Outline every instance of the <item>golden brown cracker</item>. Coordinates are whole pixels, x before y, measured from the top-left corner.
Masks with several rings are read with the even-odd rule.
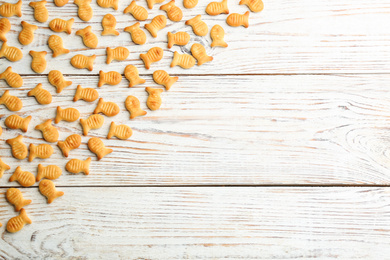
[[[18,111],[23,108],[23,104],[22,102],[18,97],[10,95],[8,90],[6,90],[0,98],[0,105],[3,104],[7,107],[8,110],[13,111]]]
[[[35,97],[35,98],[39,104],[44,105],[50,104],[52,101],[52,96],[50,93],[50,92],[43,88],[41,83],[38,83],[36,87],[31,90],[27,93],[27,96],[31,97],[31,96]]]
[[[150,69],[150,65],[161,60],[163,56],[163,49],[159,47],[154,47],[150,49],[149,50],[146,54],[140,54],[140,59],[142,59],[144,63],[146,69]]]
[[[104,121],[104,117],[102,115],[98,114],[94,114],[85,119],[80,119],[80,123],[83,129],[83,135],[86,136],[91,129],[98,129],[103,126]]]
[[[32,173],[27,171],[23,171],[20,166],[18,166],[13,174],[9,179],[10,182],[16,181],[21,185],[24,187],[29,187],[35,184],[35,177]]]
[[[55,185],[51,180],[45,179],[39,183],[39,192],[47,198],[47,202],[48,204],[52,203],[55,199],[64,195],[64,192],[56,190]]]
[[[32,57],[31,67],[33,71],[34,71],[37,73],[42,73],[46,69],[47,63],[45,57],[47,54],[47,52],[45,51],[38,52],[36,51],[32,51],[32,49],[29,53]]]
[[[25,209],[22,208],[20,211],[19,216],[14,217],[9,220],[7,224],[6,228],[8,232],[13,233],[20,231],[25,225],[26,224],[31,224],[32,222],[30,218],[28,217],[26,212]]]
[[[134,66],[132,65],[128,65],[125,67],[124,74],[126,78],[130,83],[129,82],[129,87],[132,87],[136,85],[143,84],[145,83],[145,80],[139,77],[138,69]]]
[[[126,32],[130,33],[132,40],[135,44],[141,45],[145,44],[147,38],[145,32],[139,28],[140,24],[139,21],[131,26],[126,27],[124,30]]]
[[[145,24],[145,27],[155,39],[157,36],[158,31],[166,27],[167,22],[167,18],[163,15],[157,15],[157,16],[152,19],[152,20],[149,24]]]
[[[69,108],[63,109],[59,106],[57,106],[55,121],[56,124],[63,120],[69,122],[73,122],[79,119],[80,115],[79,111],[77,109],[73,108]]]
[[[28,159],[29,162],[33,161],[36,158],[46,159],[50,157],[53,153],[54,151],[51,145],[47,144],[40,144],[38,145],[30,144],[29,149],[30,151]]]
[[[195,58],[192,56],[188,54],[181,54],[176,51],[175,50],[174,54],[170,67],[179,66],[182,68],[187,69],[188,69],[194,66],[196,62]]]
[[[162,85],[167,89],[165,90],[169,90],[174,83],[178,80],[178,77],[171,77],[166,71],[162,70],[158,70],[153,73],[153,80],[158,84]]]
[[[7,127],[11,129],[19,129],[23,131],[23,132],[27,132],[29,124],[31,120],[32,116],[28,116],[25,118],[23,118],[18,115],[14,114],[7,117],[4,122]]]
[[[129,111],[130,115],[130,119],[133,119],[139,116],[143,116],[147,114],[147,112],[141,109],[140,106],[140,101],[134,96],[128,96],[125,101],[125,106],[128,111]]]
[[[69,152],[77,148],[81,145],[81,136],[77,134],[72,134],[65,139],[65,141],[58,141],[57,145],[61,150],[64,156],[67,157],[69,156]]]
[[[113,122],[111,122],[110,128],[107,137],[107,139],[109,139],[114,136],[120,139],[124,140],[130,138],[132,134],[132,129],[128,126],[123,124],[119,125],[117,125]]]
[[[105,156],[113,152],[113,150],[105,147],[105,146],[102,140],[96,137],[91,137],[88,142],[88,146],[89,150],[97,155],[97,159],[100,160]]]
[[[30,204],[31,204],[32,201],[30,200],[25,200],[22,193],[19,189],[15,188],[9,188],[6,192],[6,198],[8,202],[14,206],[15,210],[15,211],[19,211],[24,207]]]
[[[77,88],[73,101],[75,102],[81,99],[82,100],[84,100],[88,102],[92,102],[96,100],[99,96],[99,94],[95,89],[91,88],[83,88],[79,85],[78,84]]]
[[[102,99],[104,98],[100,98],[96,108],[95,109],[93,113],[95,114],[102,113],[107,116],[110,117],[114,116],[118,114],[120,110],[118,105],[116,103],[110,102],[106,102]]]
[[[162,103],[161,97],[160,95],[163,91],[163,89],[152,88],[150,87],[146,87],[145,90],[149,95],[146,103],[149,109],[154,111],[155,110],[159,109]]]
[[[51,35],[48,40],[48,44],[49,48],[53,51],[53,53],[52,57],[56,57],[61,55],[66,54],[70,52],[69,50],[63,47],[63,41],[61,37],[56,35]]]
[[[43,136],[44,140],[48,142],[56,142],[58,141],[59,133],[57,129],[57,128],[52,125],[52,121],[50,118],[43,123],[36,126],[35,129],[41,131]]]

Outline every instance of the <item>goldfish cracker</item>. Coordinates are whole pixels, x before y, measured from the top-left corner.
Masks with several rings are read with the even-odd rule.
[[[22,29],[18,36],[19,42],[23,45],[27,45],[31,43],[33,41],[34,37],[34,31],[38,29],[38,26],[31,24],[28,23],[24,21],[21,22],[22,28]]]
[[[145,54],[140,54],[140,59],[142,59],[145,65],[146,70],[147,69],[150,69],[151,62],[152,64],[161,60],[163,56],[163,49],[159,47],[153,47]]]
[[[76,68],[81,69],[87,69],[90,71],[94,70],[93,69],[93,64],[96,58],[96,55],[89,56],[81,55],[83,54],[79,54],[74,56],[71,58],[71,65]]]
[[[139,99],[134,96],[128,96],[125,101],[125,106],[128,111],[129,111],[130,115],[130,119],[133,119],[139,116],[143,116],[147,114],[147,112],[141,109]]]
[[[4,79],[10,87],[14,88],[18,88],[22,86],[23,85],[23,81],[22,77],[18,74],[12,71],[12,67],[10,66],[2,73],[0,73],[0,79]]]
[[[74,108],[69,108],[63,109],[59,106],[57,106],[57,113],[55,119],[55,123],[57,124],[61,121],[63,120],[69,122],[73,122],[77,120],[80,116],[80,114],[78,110]]]
[[[8,17],[15,16],[21,17],[22,15],[21,6],[22,8],[22,0],[19,0],[18,2],[14,4],[10,3],[3,3],[0,7],[0,15],[4,17]]]
[[[150,87],[146,87],[145,90],[149,95],[146,103],[149,109],[153,111],[159,109],[162,103],[161,97],[160,95],[163,91],[163,89],[152,88]]]
[[[162,85],[167,89],[165,90],[169,90],[174,83],[178,80],[178,77],[171,77],[166,71],[162,70],[158,70],[153,73],[153,80],[158,84]]]
[[[43,88],[41,83],[39,83],[36,87],[27,93],[27,94],[30,98],[30,96],[36,97],[35,98],[39,104],[44,105],[50,104],[52,101],[52,96],[49,91],[48,91],[44,89]]]
[[[23,118],[15,114],[7,117],[4,123],[5,123],[6,126],[11,129],[19,129],[23,131],[23,132],[27,132],[29,124],[32,118],[32,116],[28,116],[25,118]]]
[[[184,45],[188,44],[188,43],[190,39],[190,35],[186,32],[180,32],[174,33],[168,32],[167,36],[168,40],[168,48],[170,48],[174,45],[184,46]]]
[[[145,83],[145,80],[139,77],[138,69],[134,66],[132,65],[128,65],[125,67],[124,74],[126,78],[130,83],[129,82],[129,87],[132,87],[136,85],[143,84]]]
[[[244,13],[246,14],[240,15],[242,14],[234,13],[229,15],[226,20],[227,24],[233,27],[243,26],[246,28],[250,27],[249,26],[249,11],[248,11]]]
[[[52,120],[48,119],[43,123],[36,126],[35,129],[41,131],[43,136],[44,140],[48,142],[56,142],[58,141],[59,133],[57,129],[57,128],[52,125]]]
[[[57,19],[53,19],[49,24],[50,29],[55,32],[66,32],[67,34],[71,34],[71,28],[74,22],[74,18],[72,18],[67,21],[64,20],[59,18],[55,18]]]
[[[12,204],[17,212],[19,211],[24,207],[30,204],[31,204],[32,201],[30,200],[25,200],[22,193],[19,189],[15,188],[9,188],[6,193],[6,198],[9,203]]]
[[[116,24],[117,24],[116,19],[112,14],[107,14],[103,17],[102,22],[102,24],[103,30],[101,34],[102,35],[113,35],[117,36],[120,34],[119,32],[115,30]]]
[[[39,184],[39,192],[47,198],[47,202],[48,204],[52,203],[55,199],[64,195],[64,192],[60,191],[57,191],[54,184],[51,180],[43,179]]]
[[[86,119],[80,119],[80,123],[82,126],[83,130],[83,134],[84,136],[88,135],[88,132],[93,129],[98,129],[102,127],[104,122],[104,117],[101,115],[97,114],[93,114]]]
[[[253,12],[259,12],[263,10],[264,6],[262,0],[241,0],[239,3],[239,5],[247,5],[249,9]]]
[[[174,54],[170,67],[179,66],[182,68],[187,69],[188,69],[194,66],[196,62],[195,58],[192,56],[188,54],[181,54],[176,51],[175,50]]]
[[[228,6],[227,4],[227,0],[222,0],[222,2],[212,2],[207,5],[206,9],[206,13],[212,16],[213,16],[221,14],[229,14]]]
[[[132,133],[132,130],[129,126],[125,125],[117,125],[113,122],[111,122],[110,129],[107,136],[107,139],[109,139],[114,136],[122,140],[125,140],[131,137]]]
[[[148,17],[148,13],[146,9],[144,7],[140,6],[137,5],[135,0],[133,0],[129,6],[124,9],[124,14],[129,13],[137,20],[139,21],[143,21],[147,19]]]
[[[0,21],[0,41],[7,42],[5,35],[6,34],[10,31],[11,27],[11,24],[7,18],[1,18]]]
[[[198,0],[183,0],[183,6],[188,9],[194,8],[198,3]]]
[[[34,18],[39,22],[43,23],[47,21],[49,16],[48,11],[45,5],[46,5],[47,1],[45,0],[41,1],[33,2],[28,3],[30,4],[28,5],[34,9]]]
[[[105,146],[102,140],[96,137],[91,137],[88,142],[88,146],[89,150],[97,155],[97,159],[100,160],[105,156],[113,152],[113,150],[105,147]]]
[[[7,108],[8,110],[13,111],[18,111],[23,107],[23,103],[22,102],[18,97],[10,95],[8,90],[6,90],[0,98],[0,104],[4,104]]]
[[[98,87],[100,87],[104,85],[104,84],[115,85],[119,84],[121,82],[122,76],[121,74],[115,71],[111,71],[106,73],[101,70],[100,72],[99,70],[99,78]]]
[[[29,187],[35,184],[35,179],[34,175],[30,172],[26,171],[22,171],[21,166],[17,167],[15,171],[11,177],[9,179],[10,182],[16,181],[21,185],[24,187]]]
[[[197,65],[199,66],[207,62],[209,62],[213,60],[213,57],[207,55],[204,46],[198,43],[194,43],[191,48],[191,52],[193,56],[197,61]]]
[[[64,156],[67,157],[69,156],[69,152],[72,150],[77,149],[81,144],[81,136],[77,134],[72,134],[65,139],[65,141],[58,141],[57,145],[61,150]]]
[[[165,16],[163,15],[157,15],[157,16],[153,18],[151,22],[149,24],[145,24],[145,28],[149,31],[151,35],[155,38],[157,37],[157,32],[162,29],[166,27],[167,20]]]
[[[3,42],[2,46],[0,50],[0,58],[3,57],[12,62],[15,62],[20,60],[23,56],[23,54],[21,50],[16,47],[10,46],[8,46],[6,42]]]
[[[76,31],[76,35],[81,36],[84,44],[87,47],[92,48],[96,48],[98,44],[98,39],[96,35],[92,32],[92,27],[90,26],[88,26],[83,29]]]
[[[85,175],[89,175],[90,171],[89,170],[91,160],[91,156],[84,161],[77,159],[73,159],[69,160],[65,167],[68,172],[76,174],[77,173],[84,173]]]
[[[68,0],[54,0],[55,5],[59,7],[61,7],[68,3],[70,1]]]
[[[143,31],[139,28],[140,24],[139,21],[131,26],[126,27],[124,30],[126,32],[130,33],[132,40],[135,44],[141,45],[145,44],[146,40],[146,35],[144,31]]]
[[[30,151],[28,159],[29,162],[33,161],[36,158],[46,159],[50,157],[53,153],[54,151],[51,145],[47,144],[40,144],[37,146],[33,144],[30,144],[29,149]]]
[[[203,36],[207,35],[208,31],[208,27],[206,23],[201,20],[201,15],[198,15],[193,18],[185,22],[185,25],[188,25],[192,27],[194,33],[199,36]]]
[[[88,21],[92,18],[93,14],[93,11],[91,6],[90,5],[90,4],[92,0],[74,0],[74,5],[75,3],[78,7],[78,15],[80,19],[84,21]]]
[[[10,169],[10,166],[5,163],[0,159],[0,177],[1,179],[3,175],[4,173],[4,172]]]
[[[75,102],[81,99],[82,100],[84,100],[88,102],[92,102],[96,100],[99,96],[98,92],[95,89],[91,88],[83,88],[79,85],[78,84],[77,88],[73,101]]]
[[[109,48],[111,47],[107,47],[106,50],[107,56],[106,63],[109,64],[114,60],[121,61],[125,60],[129,55],[129,53],[130,53],[128,49],[124,47],[117,47],[114,49]]]
[[[114,10],[118,10],[118,4],[119,0],[97,0],[97,3],[100,7],[105,8],[113,8]]]
[[[47,63],[45,57],[47,54],[47,52],[45,51],[38,52],[34,51],[31,50],[29,53],[32,57],[31,67],[33,71],[34,71],[37,73],[42,73],[46,69]]]
[[[44,178],[52,180],[59,178],[62,174],[62,172],[61,168],[55,165],[53,165],[43,166],[42,164],[38,164],[38,169],[36,179],[37,182]]]
[[[60,71],[56,70],[51,70],[48,75],[48,79],[51,85],[53,85],[57,89],[56,93],[61,93],[63,89],[71,85],[72,83],[72,81],[66,81],[63,76],[63,75]]]
[[[163,2],[166,0],[146,0],[147,2],[148,8],[151,9],[153,8],[154,4],[158,4]]]
[[[27,146],[22,142],[23,137],[24,136],[20,135],[16,137],[15,138],[6,140],[6,143],[10,145],[11,147],[12,155],[17,159],[22,160],[26,158],[27,156],[28,151],[27,150]]]
[[[19,216],[14,217],[9,220],[6,227],[7,231],[11,233],[15,233],[21,230],[25,225],[26,224],[31,224],[32,222],[30,218],[28,217],[26,212],[25,209],[21,209],[20,212]]]
[[[166,12],[169,19],[172,21],[177,22],[182,20],[183,14],[181,9],[175,5],[175,0],[171,0],[170,2],[161,6],[160,5],[160,10],[162,10]]]
[[[56,57],[61,55],[66,54],[70,52],[69,50],[63,47],[63,41],[61,37],[56,35],[51,35],[48,40],[48,44],[49,48],[53,51],[53,53],[52,57]]]
[[[228,45],[224,40],[225,31],[224,30],[220,25],[214,25],[211,30],[210,32],[210,36],[212,40],[211,47],[217,47],[217,46],[226,48]]]
[[[102,113],[107,116],[110,117],[114,116],[118,114],[120,110],[118,105],[116,103],[110,102],[106,102],[102,99],[104,98],[100,98],[96,108],[95,109],[93,113],[95,114]]]

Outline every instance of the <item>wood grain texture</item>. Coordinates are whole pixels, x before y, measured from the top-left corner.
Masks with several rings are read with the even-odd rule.
[[[87,118],[95,108],[97,102],[71,101],[77,85],[95,88],[104,100],[116,102],[121,110],[117,116],[110,118],[106,117],[103,127],[97,130],[91,130],[88,136],[82,138],[83,144],[77,149],[70,152],[70,158],[86,159],[90,155],[93,159],[90,176],[71,175],[64,170],[64,174],[58,181],[59,186],[120,185],[173,185],[286,184],[390,184],[389,131],[390,97],[387,90],[390,80],[390,75],[330,75],[280,76],[181,76],[171,90],[162,92],[163,103],[159,111],[151,111],[146,108],[146,97],[145,86],[156,86],[150,76],[145,76],[147,83],[128,89],[128,82],[124,78],[119,85],[97,88],[98,76],[67,76],[74,84],[59,94],[55,94],[55,88],[48,83],[46,77],[25,77],[25,85],[20,89],[12,89],[10,93],[23,99],[24,107],[18,114],[22,116],[33,115],[28,132],[24,134],[26,145],[43,143],[41,132],[32,129],[48,118],[54,118],[56,106],[74,107],[80,110],[82,118]],[[12,158],[9,146],[5,144],[5,140],[20,134],[19,130],[4,129],[0,144],[0,157],[12,167],[0,181],[0,186],[16,186],[7,180],[18,165],[35,173],[38,163],[59,165],[63,170],[67,160],[62,155],[58,147],[54,144],[54,154],[48,160],[36,159],[30,163]],[[91,136],[103,137],[105,145],[115,151],[100,161],[88,150],[86,143]],[[129,125],[133,130],[133,135],[129,140],[105,139],[111,121]],[[140,99],[142,108],[149,112],[146,116],[130,120],[123,103],[128,95],[135,95]],[[27,97],[27,92],[38,83],[43,83],[44,88],[53,93],[53,102],[47,106],[39,105],[33,97]],[[73,133],[83,133],[79,122],[59,122],[60,141]],[[12,113],[3,108],[0,125],[4,128],[4,119]]]
[[[94,15],[90,22],[83,22],[76,16],[77,8],[72,2],[61,8],[55,6],[52,1],[48,1],[47,6],[50,16],[47,22],[42,24],[33,21],[32,8],[28,6],[29,1],[23,1],[23,14],[21,18],[11,17],[12,31],[7,34],[10,45],[21,47],[25,56],[20,62],[13,63],[0,59],[0,72],[10,65],[16,66],[21,74],[34,74],[30,67],[31,58],[28,54],[29,49],[40,51],[45,50],[51,53],[47,46],[47,39],[53,33],[48,27],[48,23],[52,18],[76,18],[71,35],[59,34],[65,40],[65,47],[71,49],[71,53],[53,59],[48,54],[48,67],[44,73],[48,73],[51,69],[59,69],[68,74],[97,74],[100,69],[122,72],[127,63],[139,67],[141,74],[152,74],[145,69],[139,55],[154,46],[164,47],[164,58],[157,64],[153,65],[152,69],[165,69],[174,74],[240,74],[303,73],[388,73],[390,68],[390,33],[387,27],[390,22],[390,2],[380,0],[368,1],[351,1],[347,0],[335,1],[283,1],[265,1],[265,9],[260,13],[250,13],[249,29],[229,27],[225,22],[227,15],[213,17],[206,14],[204,10],[209,1],[199,1],[197,8],[189,10],[182,7],[182,1],[177,1],[178,6],[183,8],[184,16],[182,22],[174,23],[168,20],[168,26],[160,32],[158,38],[153,39],[147,31],[148,43],[142,46],[136,46],[131,41],[128,33],[123,32],[124,28],[134,23],[135,19],[128,14],[124,15],[123,10],[131,1],[120,1],[119,11],[97,7],[96,1],[92,1]],[[169,69],[174,50],[187,53],[194,42],[199,42],[206,46],[208,54],[214,56],[214,62],[187,70],[177,68]],[[210,36],[198,37],[193,34],[190,27],[184,25],[184,21],[191,18],[196,14],[200,14],[211,29],[214,24],[221,24],[226,32],[226,40],[229,44],[229,48],[210,48]],[[92,72],[72,68],[68,61],[76,52],[88,55],[97,54],[96,65]],[[22,47],[16,39],[21,28],[20,23],[23,19],[36,24],[40,27],[36,32],[34,41],[31,45]],[[81,38],[75,35],[76,30],[85,27],[90,24],[99,36],[99,47],[93,50],[86,48],[82,43]],[[175,32],[181,30],[189,32],[191,36],[190,43],[180,49],[177,45],[169,51],[166,46],[166,35],[168,31]],[[105,49],[107,47],[125,46],[129,48],[130,55],[127,61],[115,62],[109,65],[105,65]],[[102,30],[101,23],[102,17],[109,12],[117,17],[117,27],[121,34],[117,37],[109,36],[100,36]],[[229,1],[230,12],[243,13],[247,10],[246,6],[239,6],[237,1]],[[165,13],[157,8],[161,5],[156,5],[152,11],[148,9],[149,17],[141,26],[150,22],[154,16]],[[146,7],[146,1],[139,1],[139,5]]]
[[[175,188],[63,188],[65,195],[50,205],[45,204],[45,200],[38,192],[36,188],[22,189],[24,196],[34,202],[25,208],[33,223],[18,233],[10,234],[1,227],[0,256],[4,259],[16,258],[51,259],[65,258],[90,259],[247,259],[289,259],[293,258],[350,259],[386,259],[390,252],[389,230],[390,214],[390,188],[267,188],[263,187]],[[11,217],[16,215],[11,206],[3,199],[5,189],[0,189],[0,219],[4,224]]]

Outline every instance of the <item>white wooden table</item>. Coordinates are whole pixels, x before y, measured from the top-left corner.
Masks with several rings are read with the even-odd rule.
[[[7,89],[23,100],[24,108],[15,114],[23,116],[32,115],[29,131],[23,135],[26,144],[43,142],[40,132],[32,129],[47,118],[54,118],[56,106],[78,108],[85,119],[93,110],[97,103],[71,102],[77,85],[96,88],[105,100],[117,102],[122,110],[116,117],[106,119],[103,127],[82,138],[82,145],[71,153],[72,158],[93,158],[90,175],[70,174],[63,169],[67,161],[57,146],[53,145],[55,152],[49,160],[20,161],[12,157],[5,140],[17,136],[21,132],[4,128],[4,119],[13,113],[2,107],[0,124],[4,130],[0,143],[0,157],[12,167],[0,180],[0,259],[55,259],[64,258],[87,259],[254,259],[260,258],[289,259],[293,258],[388,259],[390,248],[390,1],[337,0],[265,1],[264,12],[250,14],[250,28],[232,28],[225,24],[226,15],[211,17],[203,12],[210,1],[201,1],[194,10],[184,9],[183,21],[178,23],[169,22],[156,39],[148,35],[148,43],[142,46],[135,46],[123,29],[136,21],[129,15],[123,15],[122,11],[131,1],[120,1],[119,11],[99,8],[93,0],[94,16],[90,22],[83,22],[76,16],[77,7],[71,2],[62,8],[55,7],[51,0],[47,4],[50,16],[47,23],[39,24],[33,20],[32,9],[25,0],[23,4],[23,17],[11,17],[12,31],[7,34],[8,44],[22,49],[25,58],[15,64],[0,58],[0,72],[10,65],[23,76],[24,84],[21,89],[10,89],[4,81],[0,81],[0,94]],[[5,230],[6,221],[17,214],[5,198],[7,188],[20,186],[7,180],[18,165],[34,174],[39,163],[59,165],[64,173],[55,183],[66,194],[48,206],[36,186],[21,189],[25,198],[34,202],[25,208],[34,223],[14,235]],[[163,69],[180,79],[169,91],[162,92],[163,105],[159,111],[151,111],[144,117],[130,120],[123,101],[129,95],[138,96],[144,109],[146,97],[145,86],[156,86],[150,74],[157,69]],[[60,34],[71,53],[53,59],[46,40],[53,32],[47,28],[51,19],[76,17],[72,35]],[[213,62],[187,70],[169,67],[174,50],[188,53],[193,42],[203,43],[214,58]],[[208,25],[220,24],[225,28],[228,48],[209,48],[210,37],[196,37],[184,22],[199,13]],[[120,37],[99,37],[99,47],[93,50],[85,47],[75,31],[90,25],[99,36],[102,30],[101,19],[107,12],[116,15]],[[147,83],[129,89],[126,78],[117,86],[97,87],[99,70],[122,72],[128,63],[136,66]],[[100,161],[88,150],[86,143],[91,136],[101,137],[114,152]],[[48,82],[46,73],[57,68],[74,84],[58,95]],[[111,121],[132,126],[133,135],[129,140],[105,139]],[[191,42],[185,47],[166,48],[166,32],[183,30],[191,33]],[[68,61],[76,53],[97,55],[93,71],[73,69]],[[29,50],[47,51],[48,68],[40,76],[31,70]],[[22,46],[17,39],[22,20],[39,25],[32,45]],[[106,47],[126,46],[131,51],[127,61],[105,64],[105,51]],[[164,48],[164,58],[146,71],[139,56],[153,46]],[[54,95],[51,105],[42,106],[26,93],[40,83]],[[60,122],[58,126],[61,141],[72,133],[82,133],[79,123]],[[243,13],[248,8],[238,5],[238,0],[230,0],[229,11]],[[148,23],[156,14],[165,14],[156,7],[149,11]]]

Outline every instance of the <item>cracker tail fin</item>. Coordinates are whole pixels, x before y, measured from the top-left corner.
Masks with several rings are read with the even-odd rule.
[[[55,124],[57,124],[62,120],[61,113],[63,110],[60,106],[57,106],[55,121]]]
[[[228,14],[229,14],[229,8],[228,10],[227,0],[223,0],[222,2],[223,8],[223,13]]]
[[[25,209],[22,208],[20,211],[20,215],[18,216],[22,216],[21,217],[25,223],[30,224],[32,223],[31,219],[28,217],[26,212]]]
[[[176,51],[175,50],[174,55],[172,61],[170,65],[171,68],[177,66],[178,64],[179,57],[179,53]]]
[[[105,74],[101,69],[99,72],[99,78],[98,87],[102,87],[105,83],[104,77],[105,79]]]
[[[87,124],[87,120],[85,119],[80,119],[80,123],[83,129],[83,134],[85,137],[88,133],[90,129],[89,128]]]
[[[140,54],[140,59],[142,59],[144,63],[146,69],[149,69],[150,68],[150,64],[151,64],[149,60],[150,59],[148,59],[146,54]]]
[[[109,139],[113,136],[114,136],[115,131],[116,127],[116,125],[112,120],[110,127],[107,137],[107,139]]]
[[[93,70],[93,64],[96,58],[96,55],[95,54],[93,55],[90,57],[89,56],[88,63],[88,70],[91,71]]]
[[[72,18],[68,20],[66,24],[66,30],[67,34],[71,34],[72,26],[74,22],[74,18]]]
[[[0,50],[0,58],[3,57],[4,57],[5,50],[6,50],[8,46],[6,42],[3,42],[2,46]]]
[[[178,78],[179,77],[170,77],[170,78],[165,87],[167,91],[168,90],[169,90],[174,83],[177,82]]]
[[[74,95],[73,101],[75,102],[79,100],[81,96],[82,89],[81,85],[78,85],[76,90],[75,97]]]
[[[89,175],[89,169],[91,161],[91,157],[87,158],[84,162],[84,167],[83,172],[86,174],[84,175]]]
[[[174,39],[172,38],[174,38],[172,33],[170,32],[169,31],[167,36],[168,40],[168,48],[171,48],[174,44]]]
[[[29,116],[25,118],[24,118],[21,130],[24,132],[27,132],[29,124],[32,118],[31,114],[30,116]]]
[[[38,147],[33,144],[30,144],[29,147],[29,153],[28,160],[29,162],[33,161],[36,156],[35,155],[36,151],[36,147]]]
[[[38,182],[44,177],[43,175],[43,171],[45,167],[41,164],[38,164],[38,172],[36,177],[36,181]]]
[[[23,16],[22,15],[22,9],[21,11],[22,4],[22,0],[20,0],[15,4],[16,6],[16,15],[19,17]]]
[[[16,180],[17,179],[17,175],[21,172],[22,172],[21,168],[22,167],[18,166],[15,171],[11,176],[9,179],[9,182],[12,182]]]
[[[249,16],[250,12],[248,11],[246,11],[244,15],[244,19],[243,24],[245,28],[248,28],[249,26]]]
[[[96,114],[101,112],[101,108],[103,104],[104,101],[103,98],[100,98],[96,107],[93,113]]]
[[[106,64],[110,64],[112,62],[113,58],[112,49],[109,47],[107,47],[106,50],[107,55]]]

